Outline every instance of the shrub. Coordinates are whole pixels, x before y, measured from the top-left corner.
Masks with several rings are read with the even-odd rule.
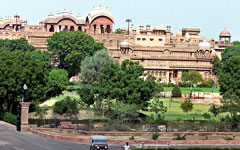
[[[233,137],[224,137],[224,140],[235,140],[235,138]]]
[[[175,85],[172,91],[172,97],[182,97],[182,93],[181,90],[178,85]]]
[[[75,99],[71,99],[69,96],[67,97],[62,100],[55,103],[53,107],[53,112],[58,114],[62,114],[67,113],[69,115],[73,115],[77,114],[79,110],[77,101]]]
[[[129,137],[129,140],[135,140],[135,138],[136,137],[133,136]]]
[[[210,80],[206,82],[206,87],[210,88],[214,87],[215,82],[212,80]]]
[[[172,139],[174,140],[186,140],[186,135],[181,136],[180,134],[175,135],[178,137],[174,138]]]
[[[179,87],[190,87],[191,85],[191,83],[187,82],[180,82],[178,83]]]
[[[204,119],[210,119],[211,118],[210,114],[206,113],[205,113],[202,115]]]
[[[2,120],[11,124],[12,124],[16,125],[17,121],[17,116],[7,112],[6,113],[2,112],[0,114],[0,120]]]
[[[153,133],[152,135],[152,139],[155,140],[157,140],[160,134],[158,133]]]
[[[205,138],[205,140],[208,140],[209,139],[207,135]]]

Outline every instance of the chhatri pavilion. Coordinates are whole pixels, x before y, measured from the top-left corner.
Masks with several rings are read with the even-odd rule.
[[[205,81],[216,79],[212,72],[213,58],[217,56],[221,59],[221,53],[225,47],[232,45],[230,32],[225,28],[219,35],[219,41],[212,39],[207,41],[200,37],[200,29],[196,28],[182,28],[175,36],[171,30],[171,25],[164,26],[162,25],[153,27],[149,24],[138,26],[140,27],[130,26],[128,29],[122,28],[122,34],[115,34],[113,31],[113,26],[115,23],[112,13],[104,7],[97,7],[90,11],[87,17],[83,17],[79,15],[73,15],[72,12],[66,11],[59,12],[55,15],[49,14],[45,19],[40,21],[38,25],[28,25],[27,19],[21,19],[18,14],[13,17],[0,18],[0,39],[11,39],[26,38],[31,45],[41,50],[47,50],[46,40],[53,34],[62,30],[73,31],[80,30],[90,35],[98,42],[102,42],[105,46],[112,57],[119,60],[120,62],[126,59],[133,61],[137,61],[144,67],[145,72],[162,79],[162,82],[169,83],[167,82],[177,83],[181,81],[181,74],[185,71],[195,70],[201,73]]]

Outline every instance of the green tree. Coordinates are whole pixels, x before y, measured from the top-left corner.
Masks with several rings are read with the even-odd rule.
[[[81,88],[80,89],[78,92],[80,96],[81,100],[81,101],[85,102],[88,106],[88,107],[93,104],[94,104],[94,94],[91,87],[93,82],[98,81],[99,81],[100,76],[100,72],[103,66],[107,63],[113,63],[113,58],[109,56],[107,51],[104,48],[103,50],[97,51],[94,55],[90,57],[86,57],[82,63],[80,69],[81,67],[81,71],[79,75],[80,81],[79,83]]]
[[[240,45],[240,42],[238,41],[233,41],[233,45]]]
[[[103,66],[107,63],[113,63],[113,58],[107,54],[109,53],[104,49],[103,50],[97,51],[94,55],[90,57],[86,57],[82,63],[80,68],[81,70],[80,75],[79,73],[80,80],[81,78],[81,83],[87,85],[91,85],[94,81],[98,81],[99,79],[100,72]]]
[[[240,100],[236,93],[232,90],[234,89],[230,89],[224,93],[223,99],[221,99],[221,103],[224,104],[220,107],[221,113],[230,113],[231,117],[231,118],[235,116],[237,116],[238,112],[240,112]]]
[[[237,45],[226,47],[222,53],[221,54],[222,58],[222,62],[224,62],[234,56],[240,56],[240,45],[237,44]]]
[[[180,107],[183,111],[184,113],[185,111],[188,115],[188,112],[192,111],[193,107],[193,104],[190,99],[185,99],[184,103],[181,104]]]
[[[155,78],[151,76],[145,77],[144,76],[144,70],[142,66],[140,66],[138,62],[133,62],[128,60],[124,60],[126,61],[123,61],[121,65],[120,65],[116,63],[109,63],[107,64],[102,68],[100,76],[100,80],[94,83],[93,85],[93,89],[94,93],[97,97],[99,100],[106,99],[115,99],[118,101],[122,101],[125,103],[135,104],[145,106],[147,106],[147,101],[153,97],[156,93],[158,89],[157,83],[155,82]]]
[[[209,108],[209,110],[214,116],[214,123],[215,124],[214,127],[215,125],[214,130],[216,133],[216,118],[219,113],[220,113],[220,109],[214,104]],[[227,105],[223,106],[225,107]],[[224,109],[224,108],[223,108],[223,109]]]
[[[223,94],[229,90],[230,90],[238,96],[236,97],[240,97],[240,78],[240,56],[235,56],[225,61],[222,67],[221,71],[219,75],[219,80],[218,80],[220,87],[220,92]]]
[[[182,93],[181,90],[178,85],[175,85],[174,88],[173,87],[171,94],[172,92],[172,97],[182,97]]]
[[[16,50],[14,51],[2,51],[0,54],[0,73],[1,71],[0,78],[0,109],[4,103],[8,106],[8,112],[12,112],[14,104],[16,106],[17,102],[23,99],[24,93],[23,84],[27,84],[28,87],[27,92],[27,101],[44,101],[46,98],[46,94],[48,78],[47,77],[49,73],[49,68],[46,68],[46,62],[39,60],[41,59],[36,59],[32,56],[30,52],[25,52]]]
[[[196,84],[200,82],[203,82],[203,79],[201,74],[197,71],[190,71],[188,72],[183,72],[182,75],[182,81],[190,82],[191,83],[190,92],[190,98],[192,98],[192,90],[193,84]]]
[[[123,33],[121,29],[119,28],[117,29],[116,29],[114,33],[117,34],[122,34]]]
[[[47,96],[50,97],[54,97],[60,95],[58,94],[62,94],[62,90],[63,91],[67,88],[68,82],[68,75],[67,71],[66,71],[62,69],[54,69],[49,73],[48,80],[48,85]]]
[[[138,105],[134,104],[126,104],[122,102],[118,102],[120,101],[116,102],[116,104],[112,107],[113,113],[117,118],[118,119],[122,122],[131,121],[135,121],[139,120],[139,109]]]
[[[80,72],[81,61],[82,62],[86,56],[93,56],[95,52],[104,48],[103,44],[101,43],[95,42],[95,40],[90,36],[85,33],[80,31],[76,31],[72,32],[60,31],[62,32],[57,32],[52,35],[47,41],[48,46],[48,50],[59,57],[59,65],[60,69],[64,69],[68,71],[69,77],[76,75]]]
[[[161,100],[157,98],[155,98],[151,99],[148,103],[149,103],[148,106],[148,111],[154,113],[155,115],[156,116],[153,116],[153,118],[156,122],[156,120],[160,120],[163,119],[162,113],[163,114],[165,114],[167,111],[167,107],[164,106],[162,101]]]
[[[75,117],[75,118],[77,122],[77,127],[78,125],[78,118],[79,110],[81,109],[79,109],[77,100],[71,98],[71,97],[68,96],[66,97],[62,100],[55,103],[53,107],[53,112],[61,115],[63,114],[67,114],[65,115],[67,116],[71,119]]]
[[[81,88],[78,92],[78,93],[80,97],[80,101],[81,101],[87,104],[88,107],[90,107],[90,105],[94,104],[95,100],[94,97],[94,93],[93,93],[91,88],[87,87],[81,87]]]
[[[206,83],[206,87],[210,88],[214,87],[214,83],[216,83],[212,80],[208,80]]]
[[[220,112],[218,107],[214,104],[209,108],[209,111],[214,115],[215,119]]]
[[[29,45],[28,41],[24,38],[19,38],[21,39],[11,40],[7,39],[5,40],[1,40],[0,43],[0,52],[3,51],[12,51],[19,50],[24,52],[29,51],[27,52],[31,51],[35,51],[36,50],[33,46]]]
[[[218,76],[221,70],[221,66],[222,64],[220,59],[216,56],[213,61],[213,64],[212,71],[214,74],[214,75]]]

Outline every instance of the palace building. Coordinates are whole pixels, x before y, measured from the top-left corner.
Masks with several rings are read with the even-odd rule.
[[[0,39],[11,39],[26,38],[31,45],[41,50],[47,50],[46,40],[53,34],[62,30],[73,31],[80,30],[90,35],[98,42],[103,42],[109,53],[113,57],[121,61],[128,59],[139,62],[144,68],[145,72],[153,75],[158,78],[162,78],[162,82],[169,83],[167,82],[177,83],[181,81],[181,74],[185,71],[195,70],[201,73],[205,81],[216,79],[212,72],[213,59],[216,55],[221,59],[221,53],[226,46],[231,46],[231,34],[226,28],[219,34],[219,41],[212,39],[207,41],[200,37],[200,29],[196,28],[183,28],[174,36],[171,30],[171,25],[164,26],[162,25],[151,28],[151,24],[144,25],[140,25],[139,28],[130,25],[129,29],[122,28],[122,34],[115,34],[113,31],[113,26],[115,23],[112,13],[105,8],[101,7],[97,7],[90,11],[87,17],[83,17],[79,15],[75,16],[70,11],[63,11],[56,14],[57,15],[50,14],[43,20],[39,22],[39,25],[28,25],[27,20],[21,19],[19,15],[15,15],[13,18],[7,17],[4,19],[0,18]]]

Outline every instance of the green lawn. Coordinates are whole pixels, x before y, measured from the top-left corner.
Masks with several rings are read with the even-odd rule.
[[[72,98],[79,99],[79,95],[75,92],[72,92],[64,91],[63,94],[56,97],[54,97],[48,100],[41,104],[40,103],[41,108],[43,106],[47,106],[52,107],[55,103],[56,102],[64,99],[65,97],[70,96]]]
[[[215,93],[219,93],[219,88],[193,88],[193,92],[200,92],[213,93],[211,92]],[[181,90],[183,94],[189,94],[190,92],[190,87],[180,87]],[[171,92],[173,88],[174,87],[164,87],[164,91],[167,92]]]
[[[161,100],[163,101],[164,105],[165,106],[167,107],[167,111],[164,116],[166,120],[176,120],[180,118],[182,120],[188,120],[193,119],[194,114],[196,116],[195,119],[198,120],[205,120],[202,116],[202,114],[206,113],[206,112],[210,114],[208,111],[211,106],[209,105],[195,105],[193,106],[193,110],[187,114],[188,113],[183,112],[181,108],[180,109],[181,102],[174,101],[174,99],[170,104],[170,98],[162,98]],[[212,114],[211,117],[213,117]]]

